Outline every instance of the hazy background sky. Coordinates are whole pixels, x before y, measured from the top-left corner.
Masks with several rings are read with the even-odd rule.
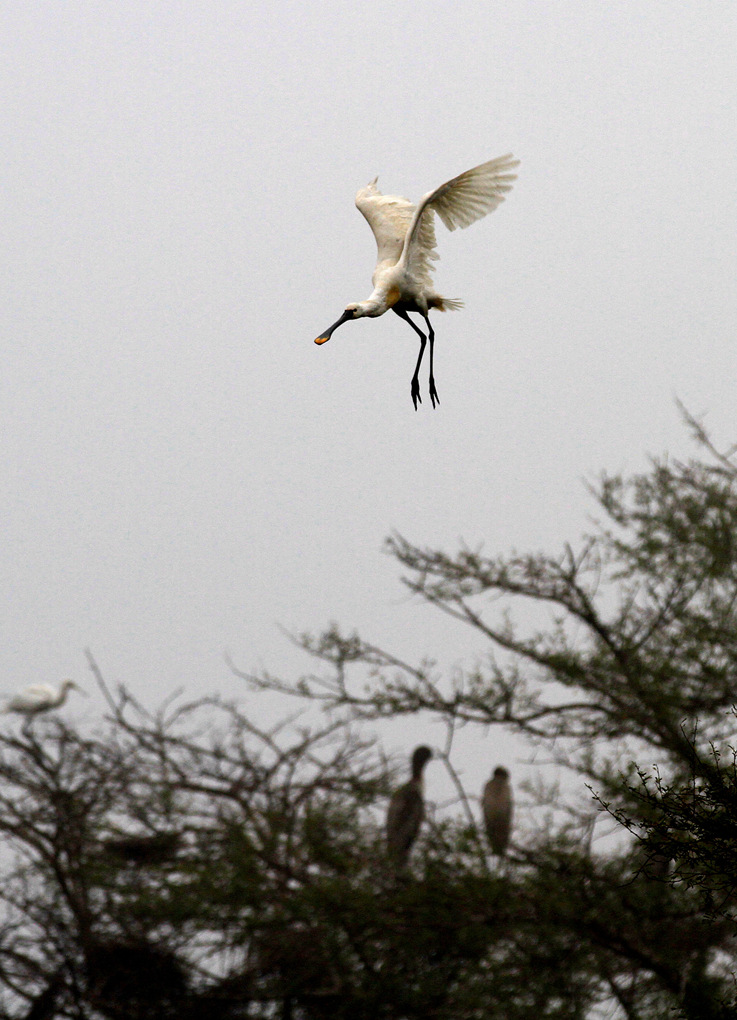
[[[686,456],[693,450],[673,403],[677,396],[726,444],[736,439],[735,358],[737,7],[699,2],[414,2],[336,3],[36,2],[0,10],[3,246],[0,414],[2,473],[0,689],[72,676],[92,689],[82,649],[90,647],[109,681],[123,681],[152,706],[181,685],[188,692],[250,697],[222,660],[226,649],[240,666],[296,675],[312,666],[277,629],[318,630],[332,620],[410,659],[431,654],[450,666],[481,648],[468,633],[407,598],[381,542],[394,528],[415,542],[455,550],[460,538],[487,551],[557,549],[586,530],[593,507],[582,484],[603,469],[631,472],[644,466],[647,453]],[[323,348],[312,341],[351,302],[368,297],[376,247],[353,203],[355,191],[378,173],[381,189],[413,199],[471,166],[510,151],[522,160],[514,191],[491,217],[452,235],[439,224],[438,291],[466,301],[465,311],[435,316],[438,407],[413,409],[408,388],[418,348],[413,333],[395,316],[346,324]],[[79,700],[64,710],[90,717],[100,705]]]

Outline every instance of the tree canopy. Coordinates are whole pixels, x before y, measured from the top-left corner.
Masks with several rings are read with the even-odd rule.
[[[284,718],[268,731],[257,728],[239,705],[212,698],[186,704],[175,698],[151,714],[124,689],[110,690],[91,656],[89,666],[107,699],[108,715],[92,735],[66,724],[63,711],[0,734],[0,1012],[12,1018],[305,1018],[489,1018],[529,1020],[597,1017],[725,1019],[735,1015],[735,705],[737,690],[737,467],[690,418],[700,456],[684,463],[661,458],[633,478],[604,475],[590,487],[599,518],[577,548],[565,544],[560,554],[490,555],[464,547],[451,554],[392,536],[387,545],[414,596],[484,636],[489,654],[447,677],[429,663],[411,664],[337,626],[299,641],[318,662],[317,672],[295,681],[233,669],[252,688],[268,689],[284,698]],[[373,732],[380,721],[416,715],[444,721],[449,734],[472,727],[501,727],[546,752],[567,783],[528,785],[524,825],[517,820],[505,859],[491,856],[474,794],[464,788],[449,741],[444,760],[458,791],[458,804],[428,818],[401,872],[387,855],[383,827],[388,796],[403,773],[382,754]],[[604,812],[612,823],[611,838],[593,841],[591,829]]]

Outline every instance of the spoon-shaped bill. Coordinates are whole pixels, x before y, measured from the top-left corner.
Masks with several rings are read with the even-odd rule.
[[[339,319],[333,324],[317,338],[313,341],[317,344],[320,345],[329,340],[333,332],[343,323],[354,317],[352,309],[346,309]]]

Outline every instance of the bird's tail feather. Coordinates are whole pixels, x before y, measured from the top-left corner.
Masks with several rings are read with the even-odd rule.
[[[456,310],[462,309],[464,306],[464,302],[459,299],[451,299],[444,297],[438,296],[434,302],[428,302],[429,305],[441,311]]]

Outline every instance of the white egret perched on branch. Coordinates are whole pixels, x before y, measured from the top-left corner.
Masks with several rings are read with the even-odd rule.
[[[482,800],[482,806],[485,826],[488,838],[493,852],[499,856],[503,855],[509,843],[511,831],[513,808],[513,800],[508,770],[500,766],[494,769],[493,777],[485,784]]]
[[[73,689],[85,694],[73,680],[65,679],[57,689],[47,684],[32,685],[11,697],[1,709],[3,713],[13,712],[23,715],[28,718],[60,706],[65,702],[68,692]]]
[[[418,376],[427,340],[430,345],[429,393],[433,408],[439,401],[433,373],[434,333],[428,317],[430,309],[444,310],[462,308],[462,301],[442,297],[433,289],[431,275],[433,261],[437,259],[433,213],[437,212],[447,229],[464,228],[491,212],[501,203],[516,177],[511,171],[520,163],[509,154],[474,167],[424,195],[416,206],[403,197],[384,195],[376,188],[376,178],[356,194],[356,206],[369,223],[377,243],[378,259],[372,279],[374,289],[368,300],[349,304],[341,317],[315,340],[316,345],[325,343],[337,327],[351,319],[380,316],[390,308],[410,325],[420,338],[420,350],[411,384],[411,395],[415,409],[421,401]],[[426,324],[427,336],[409,316],[410,311],[421,315]]]
[[[393,793],[389,804],[386,823],[387,845],[390,854],[398,865],[403,866],[406,862],[410,849],[418,834],[424,815],[424,805],[422,771],[428,760],[432,759],[432,751],[425,745],[416,748],[411,757],[411,779]]]

